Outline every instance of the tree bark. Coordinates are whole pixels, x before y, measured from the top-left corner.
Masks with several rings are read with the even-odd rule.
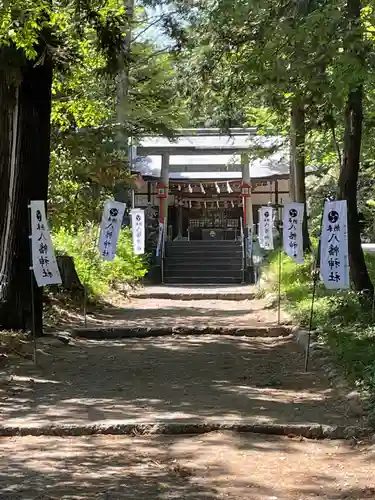
[[[62,281],[62,287],[66,290],[72,292],[83,292],[84,288],[80,280],[76,270],[73,257],[64,255],[62,256],[57,256],[57,262],[59,269]]]
[[[297,96],[293,99],[291,111],[291,148],[290,157],[291,161],[290,170],[290,180],[291,190],[290,194],[292,201],[303,203],[305,207],[303,226],[303,245],[304,251],[310,251],[310,242],[308,230],[307,217],[306,192],[305,181],[305,138],[306,134],[305,121],[305,108],[302,99]]]
[[[349,88],[345,111],[345,126],[343,160],[339,178],[338,199],[347,199],[348,215],[348,243],[349,263],[351,276],[355,290],[373,294],[373,285],[369,276],[367,269],[361,244],[361,239],[357,205],[357,185],[360,166],[360,157],[362,137],[363,113],[363,86],[359,84],[357,76],[355,76],[355,84]],[[346,42],[346,52],[359,63],[359,67],[363,67],[363,56],[358,49],[363,46],[362,36],[358,28],[361,12],[361,0],[347,0],[347,12],[349,24],[352,34]]]
[[[362,133],[363,111],[362,112],[363,91],[361,86],[349,92],[345,113],[345,126],[344,143],[343,162],[339,178],[338,199],[343,199],[347,200],[348,214],[348,241],[349,263],[351,275],[354,287],[358,291],[366,291],[373,292],[373,286],[367,270],[361,243],[360,227],[358,218],[357,199],[357,184],[360,165],[360,156]]]
[[[18,82],[10,82],[5,69],[0,71],[0,204],[1,219],[0,224],[0,327],[5,329],[30,330],[32,326],[30,260],[28,204],[30,200],[47,200],[50,147],[50,118],[51,108],[52,62],[48,55],[44,55],[37,64],[30,62],[21,67]],[[42,333],[42,289],[37,288],[33,279],[35,302],[35,324],[37,333]],[[13,56],[17,54],[14,49]]]

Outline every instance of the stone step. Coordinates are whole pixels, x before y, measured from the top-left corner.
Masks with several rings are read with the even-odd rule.
[[[166,252],[164,278],[164,283],[175,284],[238,284],[243,283],[243,259],[241,242],[231,241],[217,241],[204,240],[200,241],[187,241],[169,242],[166,246]]]
[[[210,239],[206,240],[180,240],[170,241],[166,242],[166,245],[196,245],[215,244],[224,244],[241,245],[241,241],[235,240],[217,240]]]
[[[175,335],[186,336],[192,335],[196,336],[211,335],[225,335],[234,336],[257,337],[269,338],[272,337],[285,337],[290,335],[290,327],[282,326],[277,326],[231,327],[219,327],[215,326],[211,327],[184,326],[172,327],[116,327],[112,328],[106,327],[77,327],[73,329],[74,336],[92,339],[135,338],[159,337]]]
[[[167,284],[178,284],[182,285],[189,284],[202,285],[215,284],[219,285],[230,284],[239,284],[243,283],[243,274],[241,271],[241,276],[233,276],[228,277],[218,276],[190,276],[182,276],[180,275],[166,276],[163,281]]]
[[[171,286],[166,285],[145,287],[138,290],[132,295],[134,298],[141,299],[180,300],[184,301],[199,300],[242,301],[255,299],[259,290],[252,286],[240,284],[218,285],[213,285],[207,284],[200,287],[193,285],[189,285],[185,286],[176,284]]]
[[[173,279],[176,277],[185,277],[195,279],[208,278],[206,279],[216,278],[231,279],[229,278],[238,279],[243,279],[243,272],[241,268],[231,269],[221,269],[215,268],[207,269],[207,268],[199,270],[200,269],[193,268],[187,269],[182,267],[180,268],[169,268],[165,269],[164,276],[167,279]]]
[[[174,248],[172,249],[167,249],[165,254],[167,257],[174,256],[181,256],[190,255],[198,257],[207,255],[211,257],[211,258],[216,256],[221,257],[242,256],[242,248],[226,249],[220,249],[208,248],[204,249],[190,248],[192,249],[187,248],[183,248],[179,249]]]
[[[165,264],[165,269],[169,269],[173,270],[178,269],[187,269],[190,271],[198,271],[200,272],[206,268],[210,270],[213,269],[227,270],[228,269],[242,269],[242,259],[217,259],[211,259],[196,261],[198,260],[191,260],[189,259],[184,261],[175,259],[166,259]]]

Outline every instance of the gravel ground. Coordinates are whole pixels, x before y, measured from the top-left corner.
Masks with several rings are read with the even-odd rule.
[[[4,438],[0,440],[0,499],[5,500],[137,500],[141,499],[164,500],[366,500],[375,498],[375,453],[374,446],[363,444],[359,446],[347,442],[331,441],[312,441],[255,435],[227,433],[213,433],[195,437],[155,436],[129,438],[125,437],[97,436],[77,438]]]

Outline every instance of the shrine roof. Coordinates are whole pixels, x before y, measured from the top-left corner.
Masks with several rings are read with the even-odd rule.
[[[241,178],[241,168],[240,157],[224,155],[222,156],[189,157],[183,156],[171,156],[170,161],[169,178],[175,180],[186,181],[190,180],[233,179]],[[251,178],[287,177],[289,174],[289,162],[288,153],[284,151],[279,151],[264,158],[260,158],[250,159],[249,164]],[[145,176],[160,178],[161,172],[161,156],[148,156],[146,157],[137,157],[134,168],[135,171],[140,173]]]
[[[165,153],[181,155],[199,155],[206,154],[210,155],[242,153],[251,152],[252,149],[259,150],[270,149],[281,146],[284,142],[286,138],[279,136],[265,136],[256,134],[256,128],[248,128],[238,129],[231,129],[229,134],[221,134],[219,129],[182,129],[177,132],[174,138],[159,136],[144,137],[137,145],[138,156],[142,156],[155,155]]]
[[[133,170],[149,177],[160,178],[161,170],[161,155],[169,152],[169,178],[177,181],[202,180],[233,180],[241,178],[241,153],[249,154],[250,172],[251,178],[285,177],[289,175],[289,147],[286,137],[256,135],[256,128],[247,128],[245,129],[231,129],[230,135],[220,134],[220,129],[184,129],[179,131],[173,140],[166,137],[146,137],[134,148],[135,158],[133,162]]]

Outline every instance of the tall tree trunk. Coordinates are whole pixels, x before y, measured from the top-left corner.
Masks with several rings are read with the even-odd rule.
[[[0,71],[0,122],[1,126],[0,143],[0,210],[1,216],[0,227],[0,328],[9,329],[30,330],[32,321],[30,271],[29,228],[28,204],[30,200],[47,200],[50,146],[50,124],[52,73],[52,62],[48,56],[43,56],[38,65],[31,61],[20,69],[19,83],[11,83],[5,71]],[[34,281],[36,324],[37,332],[42,333],[42,290],[37,288]]]
[[[347,200],[348,212],[348,241],[349,261],[351,276],[356,291],[367,291],[373,294],[373,286],[367,270],[361,243],[360,228],[358,217],[357,200],[357,186],[360,163],[360,156],[362,136],[363,112],[363,88],[355,75],[356,83],[349,89],[345,112],[345,126],[343,160],[339,179],[338,198]],[[348,40],[346,49],[351,58],[355,57],[360,67],[363,67],[363,58],[358,50],[363,44],[362,36],[358,28],[361,12],[361,0],[347,0],[347,7],[348,20],[352,33]]]
[[[117,91],[117,120],[118,124],[117,143],[117,148],[121,151],[125,148],[128,155],[130,171],[133,168],[131,154],[129,154],[129,146],[131,142],[124,128],[129,112],[130,68],[130,62],[132,47],[132,26],[134,15],[134,8],[135,0],[124,0],[124,8],[127,14],[127,25],[122,27],[125,32],[122,50],[119,55],[118,60]],[[133,207],[133,196],[134,188],[129,188],[128,183],[118,183],[114,191],[115,200],[126,203],[130,202]]]
[[[308,230],[306,198],[305,175],[305,138],[306,134],[305,121],[305,110],[303,100],[297,96],[293,99],[291,111],[291,150],[290,155],[291,163],[290,167],[291,185],[291,191],[290,193],[292,201],[304,203],[305,207],[303,226],[303,247],[305,251],[310,249],[310,242]]]
[[[348,241],[349,261],[351,276],[355,289],[359,291],[369,290],[372,294],[373,288],[367,269],[361,244],[360,225],[359,226],[357,203],[357,184],[360,165],[360,156],[362,132],[363,113],[362,109],[363,93],[361,86],[356,89],[349,92],[345,113],[345,126],[344,143],[343,162],[339,179],[338,198],[347,200],[348,214]]]

